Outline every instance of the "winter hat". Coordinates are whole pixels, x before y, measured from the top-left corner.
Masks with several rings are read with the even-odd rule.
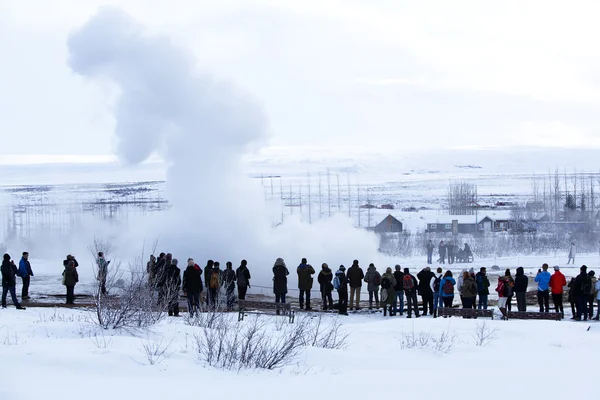
[[[585,265],[581,265],[583,266],[579,269],[583,272],[587,271],[587,266]]]
[[[371,267],[375,267],[373,263],[370,263],[369,265],[369,269]]]
[[[409,274],[409,268],[404,268],[404,274]]]
[[[353,265],[358,265],[359,263],[359,261],[358,260],[354,260],[353,263]]]
[[[247,266],[247,262],[245,259],[241,261],[241,265],[243,266]]]
[[[275,266],[281,266],[285,267],[286,265],[283,259],[284,258],[277,258],[275,264]]]
[[[399,265],[395,265],[395,269],[396,271],[400,271],[401,270],[401,266]]]
[[[7,253],[3,255],[3,260],[6,261],[10,261],[10,257],[11,258],[9,254],[7,254]]]
[[[469,272],[470,274],[474,274],[474,268],[470,268]]]
[[[560,269],[560,267],[558,266],[554,266],[554,270],[557,271],[561,270]]]
[[[179,265],[178,264],[178,259],[172,259],[172,264],[175,266]]]
[[[325,263],[322,264],[322,269],[324,269],[328,268],[328,265]]]
[[[392,268],[391,267],[387,267],[386,272],[387,273],[391,274],[392,272]]]
[[[341,271],[345,271],[346,269],[344,265],[340,265],[339,270]]]
[[[595,276],[595,271],[591,270],[592,271],[589,271],[588,275],[591,277]]]

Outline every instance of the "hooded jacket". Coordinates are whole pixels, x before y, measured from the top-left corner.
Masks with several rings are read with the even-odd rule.
[[[75,286],[78,281],[78,273],[76,268],[74,264],[68,263],[63,272],[63,284],[68,287],[69,286]]]
[[[348,289],[347,284],[348,286],[348,280],[345,274],[345,271],[341,270],[338,270],[335,274],[339,281],[338,294],[341,293],[347,293]]]
[[[363,280],[365,276],[363,271],[360,267],[358,263],[353,263],[353,265],[348,269],[347,273],[347,277],[350,287],[355,288],[361,288]]]
[[[450,297],[454,297],[454,289],[452,293],[445,293],[444,289],[444,285],[448,282],[452,283],[453,288],[455,287],[456,283],[455,279],[451,277],[445,277],[441,280],[440,284],[439,295],[442,297],[446,298]]]
[[[470,276],[469,277],[463,280],[463,282],[461,290],[461,294],[462,296],[467,298],[474,297],[477,295],[477,287],[474,279]]]
[[[489,295],[489,291],[490,283],[488,278],[486,274],[485,274],[480,271],[480,272],[477,273],[476,277],[477,291],[479,295],[483,295],[484,296]]]
[[[320,288],[321,293],[330,294],[333,290],[333,286],[332,282],[333,278],[333,274],[331,270],[328,266],[325,266],[320,272],[318,276],[318,281]]]
[[[417,277],[419,281],[419,287],[420,293],[422,297],[432,296],[433,292],[430,285],[432,280],[435,279],[435,274],[432,272],[424,269],[418,273]]]
[[[515,293],[519,293],[526,292],[527,290],[528,284],[528,280],[529,278],[524,274],[524,270],[523,267],[519,267],[516,269],[516,273],[514,281],[514,288],[513,288]]]
[[[274,275],[273,280],[273,294],[280,295],[287,294],[287,275],[289,275],[289,272],[287,268],[283,259],[279,258],[276,261],[272,270]]]
[[[25,258],[21,258],[20,262],[19,263],[19,268],[18,275],[22,277],[30,276],[34,276],[29,260],[25,260]]]
[[[1,268],[2,280],[2,287],[12,287],[16,285],[16,281],[17,269],[16,265],[9,259],[4,258],[2,262]]]
[[[302,263],[297,267],[298,281],[298,290],[312,290],[313,280],[312,275],[315,274],[315,270],[311,265]]]
[[[199,293],[203,291],[202,273],[202,269],[196,264],[187,267],[183,274],[183,281],[182,288],[184,292],[195,293]]]
[[[376,270],[375,266],[369,266],[365,275],[364,280],[367,284],[367,287],[368,291],[377,291],[380,285],[381,280],[381,276],[379,272]]]
[[[237,268],[236,272],[237,282],[239,287],[248,287],[250,286],[250,282],[251,276],[249,270],[246,265],[242,264]]]
[[[550,291],[551,289],[552,294],[563,294],[564,290],[564,288],[567,284],[565,276],[558,269],[551,277],[549,283]]]
[[[396,294],[395,287],[397,284],[397,282],[392,272],[387,272],[382,275],[382,276],[381,280],[388,279],[390,282],[390,287],[387,289],[381,288],[382,291],[386,290],[387,292],[387,296],[385,302],[385,304],[392,305],[396,300]]]

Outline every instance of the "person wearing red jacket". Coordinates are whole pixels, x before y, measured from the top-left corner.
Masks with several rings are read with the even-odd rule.
[[[551,277],[549,284],[550,289],[552,293],[552,299],[555,306],[555,310],[557,313],[561,313],[562,318],[564,318],[563,298],[563,294],[564,288],[567,284],[565,276],[560,272],[560,268],[557,266],[554,267],[555,272]]]

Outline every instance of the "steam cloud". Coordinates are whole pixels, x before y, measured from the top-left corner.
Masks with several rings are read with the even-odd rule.
[[[245,257],[264,285],[270,280],[270,269],[276,257],[284,257],[291,266],[304,256],[314,259],[316,265],[329,261],[334,268],[359,256],[369,257],[376,255],[377,243],[374,235],[354,229],[348,221],[341,217],[309,226],[293,220],[278,228],[272,228],[260,187],[244,176],[241,164],[244,155],[265,143],[268,136],[268,125],[261,109],[256,103],[227,83],[218,81],[208,74],[198,73],[192,58],[164,37],[151,35],[127,13],[115,8],[103,8],[82,27],[70,36],[68,46],[70,54],[69,65],[74,72],[90,79],[114,84],[120,90],[114,111],[118,155],[123,162],[134,164],[142,162],[155,152],[161,153],[168,163],[166,191],[172,207],[166,218],[142,234],[146,238],[160,236],[162,249],[168,249],[181,259],[194,256],[200,264],[208,258],[237,263]]]

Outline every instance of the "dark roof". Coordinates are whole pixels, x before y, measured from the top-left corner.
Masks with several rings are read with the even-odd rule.
[[[377,232],[402,232],[402,222],[397,219],[390,214],[382,220],[379,224],[375,226],[374,231]]]

